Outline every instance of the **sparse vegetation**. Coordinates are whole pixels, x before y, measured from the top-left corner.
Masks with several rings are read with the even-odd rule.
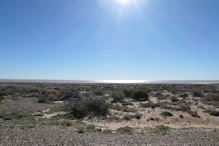
[[[219,112],[217,109],[219,101],[218,97],[219,93],[218,89],[207,85],[198,86],[194,85],[145,85],[141,84],[131,85],[115,84],[117,85],[105,84],[97,84],[93,85],[89,84],[36,84],[28,84],[22,83],[20,87],[19,83],[12,86],[8,86],[0,87],[0,101],[4,99],[6,100],[0,104],[0,128],[19,128],[24,129],[45,127],[66,128],[65,130],[73,130],[79,133],[94,132],[101,132],[107,134],[115,133],[122,134],[135,134],[151,132],[164,135],[171,129],[165,125],[169,124],[174,127],[186,128],[190,127],[199,127],[194,124],[199,124],[202,126],[208,125],[210,127],[218,124],[215,119],[213,123],[211,120],[216,118],[210,116],[219,116]],[[148,128],[142,129],[139,127],[146,127],[148,123],[149,126],[162,125],[152,129]],[[114,131],[110,130],[114,125],[110,124],[118,124],[118,129]],[[29,111],[32,105],[41,107]],[[31,106],[25,103],[30,100]],[[16,106],[18,101],[22,103]],[[177,93],[173,95],[169,92]],[[192,93],[194,97],[190,97]],[[47,104],[39,104],[41,103],[49,103]],[[203,110],[206,114],[202,114]],[[150,91],[148,95],[147,91]],[[10,106],[4,106],[5,104]],[[207,109],[208,107],[213,109]]]

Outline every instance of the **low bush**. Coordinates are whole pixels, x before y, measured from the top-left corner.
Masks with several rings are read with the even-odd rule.
[[[123,90],[125,97],[131,97],[133,90],[134,89],[128,88],[124,89]]]
[[[122,90],[117,90],[112,92],[112,97],[114,100],[115,101],[119,101],[124,98],[125,95],[124,94]]]
[[[40,96],[42,97],[38,97],[38,103],[48,103],[48,99],[44,96]]]
[[[211,109],[210,109],[203,111],[213,116],[219,116],[219,111]]]
[[[134,115],[137,120],[140,120],[143,115],[141,113],[137,113]]]
[[[106,116],[106,115],[108,112],[108,105],[105,100],[106,99],[100,98],[98,99],[87,99],[74,101],[72,105],[71,106],[70,111],[72,115],[76,118],[84,118],[84,117],[89,115],[94,116]]]
[[[188,97],[188,94],[186,93],[182,94],[181,93],[180,97],[184,98]]]
[[[96,90],[95,89],[94,94],[98,96],[103,96],[104,94],[105,93],[101,90]]]
[[[124,112],[137,112],[137,109],[133,108],[125,107],[123,109]]]
[[[160,107],[160,104],[158,103],[153,103],[152,101],[151,108],[154,109],[157,107]]]
[[[172,113],[165,111],[160,114],[164,117],[172,117],[174,115]]]
[[[60,95],[63,95],[63,97],[59,97],[61,101],[62,100],[68,100],[75,99],[81,97],[79,95],[79,91],[76,89],[70,89],[62,91],[61,91]]]
[[[171,102],[176,102],[180,100],[176,97],[174,96],[173,96],[171,98]]]
[[[0,104],[2,100],[3,102],[4,98],[3,96],[2,96],[0,96]]]
[[[189,104],[185,102],[186,103],[181,103],[179,106],[178,110],[185,112],[191,111],[190,110],[190,108]]]
[[[155,133],[163,135],[166,135],[168,133],[169,129],[169,127],[162,125],[158,126],[155,128]]]
[[[193,97],[203,97],[203,93],[200,91],[194,91],[193,93]]]
[[[125,115],[123,118],[123,119],[128,121],[133,119],[134,118],[133,115]]]
[[[117,133],[124,134],[130,134],[128,135],[133,134],[133,129],[130,127],[120,127],[122,128],[118,128],[117,131],[116,129]]]
[[[136,90],[133,92],[131,97],[136,100],[139,101],[143,101],[148,100],[148,92],[144,90],[138,89],[140,90]]]
[[[197,112],[198,111],[189,111],[188,113],[193,117],[200,118],[200,117]]]
[[[102,131],[104,132],[102,133],[107,134],[112,134],[112,130],[108,129],[106,129]]]
[[[206,96],[206,100],[213,101],[219,101],[219,95],[217,94],[209,94]]]
[[[110,104],[110,108],[118,111],[123,111],[124,107],[123,109],[123,106],[118,103],[114,104]]]

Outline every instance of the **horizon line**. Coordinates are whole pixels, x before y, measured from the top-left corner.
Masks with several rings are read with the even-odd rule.
[[[6,82],[12,82],[23,83],[21,82],[30,83],[105,83],[114,84],[112,83],[119,84],[219,84],[219,80],[76,80],[58,79],[0,79],[0,81],[1,83]]]

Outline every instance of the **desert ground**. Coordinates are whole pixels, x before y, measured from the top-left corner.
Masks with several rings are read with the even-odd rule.
[[[29,146],[30,145],[157,145],[219,145],[219,84],[121,84],[90,84],[38,83],[14,83],[2,82],[0,85],[0,146],[23,145]]]

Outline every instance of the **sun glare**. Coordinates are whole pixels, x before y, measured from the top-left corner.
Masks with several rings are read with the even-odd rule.
[[[115,2],[121,5],[126,5],[130,4],[131,0],[115,0]]]

